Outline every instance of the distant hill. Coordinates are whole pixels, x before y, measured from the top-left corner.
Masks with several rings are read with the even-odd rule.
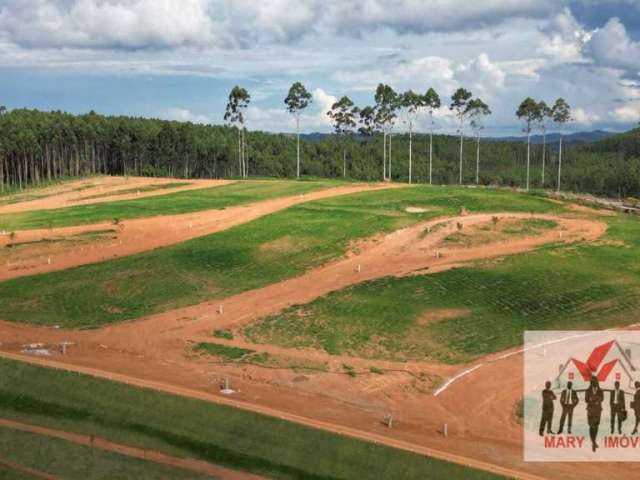
[[[564,135],[563,143],[567,145],[582,145],[591,144],[617,135],[617,133],[600,130],[585,132],[580,132]],[[316,132],[306,134],[301,134],[301,139],[313,143],[320,142],[332,134]],[[485,140],[491,141],[506,141],[511,142],[526,141],[526,136],[511,136],[507,137],[490,137]],[[559,134],[555,133],[549,133],[546,138],[547,143],[556,143],[559,139]],[[543,139],[542,135],[532,135],[531,140],[532,144],[543,144]]]
[[[626,158],[635,157],[640,157],[640,127],[627,132],[611,136],[589,145],[585,149],[591,152],[597,153],[610,152],[621,154]]]
[[[617,135],[617,133],[600,130],[594,130],[596,131],[582,132],[578,132],[564,135],[563,144],[570,145],[580,145],[591,144]],[[489,140],[496,141],[525,141],[527,140],[526,136],[511,136],[509,137],[494,137]],[[546,136],[547,143],[554,143],[558,142],[560,135],[557,133],[551,133]],[[543,135],[531,135],[531,144],[543,144]]]

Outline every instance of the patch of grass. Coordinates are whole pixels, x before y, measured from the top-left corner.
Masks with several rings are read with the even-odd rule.
[[[601,329],[633,322],[640,303],[640,221],[632,216],[608,217],[609,230],[604,242],[570,245],[551,245],[526,254],[508,257],[500,261],[487,261],[471,266],[428,275],[374,280],[332,293],[307,305],[293,307],[248,326],[244,332],[252,342],[263,342],[290,347],[318,347],[330,353],[356,355],[366,358],[382,358],[395,360],[424,359],[454,363],[469,361],[486,354],[507,349],[521,344],[524,330],[547,330]],[[437,309],[464,310],[468,314],[426,323],[419,321],[425,313]]]
[[[202,342],[195,345],[192,349],[196,352],[214,356],[222,358],[226,360],[234,361],[243,359],[254,352],[254,350],[246,349],[237,347],[206,342]]]
[[[497,476],[406,452],[355,440],[273,418],[216,404],[133,387],[69,372],[44,368],[0,359],[0,413],[2,417],[84,434],[92,434],[120,443],[162,451],[172,455],[192,457],[240,470],[246,470],[272,478],[321,480],[342,479],[376,480],[382,478],[401,478],[405,480],[452,479],[476,480],[502,478]]]
[[[98,325],[139,317],[208,300],[213,301],[299,275],[311,268],[343,255],[353,241],[399,228],[440,215],[455,213],[463,203],[471,211],[499,210],[551,212],[563,207],[540,198],[500,191],[485,191],[456,188],[413,187],[355,194],[302,204],[234,228],[172,246],[96,264],[34,276],[17,278],[0,284],[0,318],[37,324],[70,327]],[[273,245],[285,237],[291,249],[270,249],[268,256],[263,253],[264,245]],[[430,211],[422,214],[409,214],[404,211],[407,205],[428,206]]]
[[[95,449],[59,439],[31,433],[0,427],[0,458],[36,470],[70,480],[85,480],[114,478],[147,480],[164,479],[181,479],[206,480],[208,476],[103,450]],[[13,478],[25,478],[24,473],[20,472],[21,476]]]
[[[160,196],[154,196],[136,199],[75,206],[57,209],[41,210],[23,212],[0,215],[0,230],[18,230],[61,227],[97,223],[111,220],[115,218],[122,220],[163,215],[173,215],[211,209],[218,209],[278,197],[306,193],[335,184],[335,182],[252,181],[245,181],[228,185],[173,193]]]
[[[229,340],[233,340],[234,337],[232,332],[229,330],[219,330],[219,329],[213,331],[213,336],[217,338],[220,338]]]
[[[154,185],[150,185],[138,188],[134,188],[122,189],[104,193],[87,196],[78,198],[77,201],[91,200],[95,199],[138,193],[145,193],[170,189],[173,189],[185,186],[191,185],[191,182],[173,182],[170,183]]]

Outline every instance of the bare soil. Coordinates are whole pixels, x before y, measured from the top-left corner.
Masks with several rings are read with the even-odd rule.
[[[29,201],[0,205],[0,214],[20,212],[35,210],[62,208],[72,206],[141,198],[224,185],[235,182],[227,180],[209,180],[195,179],[182,181],[174,178],[150,177],[133,177],[99,176],[60,184],[38,190],[32,195],[39,197]],[[172,188],[112,195],[122,190],[141,189],[146,187],[185,182],[189,184]],[[84,199],[92,196],[109,194],[104,197]]]
[[[238,334],[244,325],[294,304],[302,304],[346,286],[387,275],[398,276],[442,271],[467,262],[527,252],[550,242],[596,241],[606,232],[606,224],[596,220],[535,214],[535,218],[554,220],[559,226],[532,237],[505,238],[482,246],[454,247],[443,245],[443,239],[457,230],[457,222],[465,228],[491,222],[492,215],[505,219],[531,218],[530,214],[497,213],[465,215],[426,222],[358,244],[358,251],[292,279],[225,299],[223,313],[218,313],[218,304],[209,302],[91,331],[67,331],[0,322],[3,356],[39,364],[63,368],[188,396],[237,406],[342,434],[373,441],[517,478],[583,479],[586,475],[602,478],[629,478],[640,474],[640,466],[616,464],[561,464],[523,463],[521,447],[522,432],[513,415],[514,403],[520,398],[522,381],[521,356],[515,355],[501,360],[492,355],[479,369],[453,383],[440,395],[432,396],[433,386],[472,365],[453,366],[418,362],[387,362],[332,355],[312,349],[291,349],[249,343]],[[284,361],[284,368],[224,361],[211,357],[197,357],[191,354],[192,343],[202,341],[222,343],[268,353]],[[24,343],[43,342],[52,347],[63,340],[75,343],[64,356],[57,352],[48,359],[18,354]],[[326,371],[296,371],[286,367],[287,358],[326,365]],[[230,399],[218,393],[220,382],[228,375],[236,392]],[[232,329],[235,334],[233,341],[211,337],[213,329]],[[265,211],[265,204],[288,204],[281,199],[243,208]],[[381,421],[388,413],[394,414],[394,429],[386,428]],[[450,434],[445,438],[440,431],[446,422]],[[425,229],[441,224],[425,235]],[[345,363],[353,370],[354,375],[345,370]],[[380,374],[372,371],[371,367],[384,371]],[[233,216],[225,221],[233,224]]]

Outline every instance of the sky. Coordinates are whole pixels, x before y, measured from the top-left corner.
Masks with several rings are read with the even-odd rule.
[[[400,91],[412,89],[423,94],[432,86],[442,96],[443,108],[436,114],[436,129],[442,133],[455,133],[456,125],[448,106],[452,92],[463,86],[489,105],[493,113],[485,122],[485,134],[495,136],[521,134],[522,126],[514,115],[519,103],[528,96],[551,103],[561,96],[571,105],[573,118],[566,130],[626,130],[640,123],[640,0],[118,0],[0,0],[0,105],[82,113],[92,110],[97,112],[221,124],[229,91],[235,84],[245,87],[251,95],[247,128],[278,132],[293,132],[296,126],[283,101],[292,82],[301,81],[312,94],[312,103],[301,116],[301,129],[305,132],[329,132],[331,128],[326,112],[336,99],[347,94],[358,106],[372,105],[374,89],[381,81]],[[426,115],[419,116],[418,129],[427,129]],[[401,120],[395,129],[402,130],[407,126]]]

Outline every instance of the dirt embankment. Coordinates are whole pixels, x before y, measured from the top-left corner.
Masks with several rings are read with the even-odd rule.
[[[16,194],[14,198],[25,200],[13,203],[0,204],[0,214],[4,214],[37,210],[63,208],[73,206],[142,198],[152,196],[158,196],[178,192],[218,186],[235,183],[229,180],[203,180],[199,179],[185,180],[157,177],[122,177],[100,176],[60,184],[36,190],[31,193],[21,194]],[[174,185],[169,188],[158,188],[170,184]],[[157,188],[146,190],[150,187],[157,187]],[[184,184],[178,186],[174,184]]]
[[[102,261],[143,252],[225,230],[295,205],[315,200],[361,192],[394,187],[388,184],[357,184],[330,188],[302,195],[290,196],[222,209],[202,211],[193,213],[126,220],[117,225],[110,222],[88,225],[59,228],[20,231],[12,241],[7,235],[0,237],[0,281],[27,275],[39,274]],[[78,241],[50,243],[46,239],[65,239]],[[21,247],[3,248],[10,243],[21,242]],[[96,238],[87,240],[93,234]]]

